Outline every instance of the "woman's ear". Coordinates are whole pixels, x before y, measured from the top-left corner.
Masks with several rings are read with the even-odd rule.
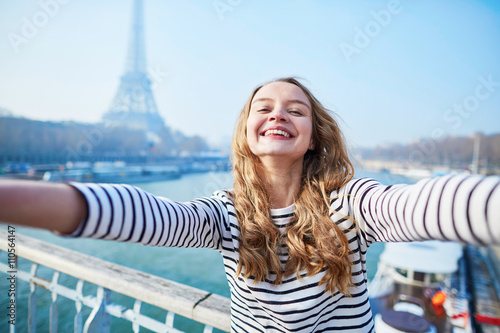
[[[315,145],[312,139],[311,140],[310,144],[308,148],[310,150],[314,150],[315,149]]]

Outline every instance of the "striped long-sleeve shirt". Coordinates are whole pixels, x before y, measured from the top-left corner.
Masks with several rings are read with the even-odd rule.
[[[376,241],[389,242],[437,239],[483,244],[500,244],[500,177],[447,176],[419,181],[417,184],[385,186],[371,179],[354,179],[331,193],[331,218],[345,231],[351,252],[353,284],[350,298],[338,292],[331,294],[319,283],[325,271],[310,277],[303,271],[299,280],[295,275],[286,277],[281,285],[274,285],[266,281],[256,283],[251,279],[236,275],[239,258],[239,228],[233,204],[226,191],[216,192],[212,197],[181,203],[154,196],[132,186],[103,184],[72,184],[85,196],[88,206],[88,216],[72,236],[142,243],[147,245],[177,247],[204,247],[218,250],[222,255],[231,294],[231,326],[233,332],[321,332],[332,331],[355,332],[370,332],[374,331],[367,289],[366,254],[368,246]],[[271,215],[277,226],[284,231],[293,214],[293,206],[272,210]],[[281,259],[286,262],[286,253]]]

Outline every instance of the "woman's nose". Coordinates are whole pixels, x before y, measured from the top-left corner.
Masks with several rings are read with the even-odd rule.
[[[281,108],[275,108],[269,115],[268,120],[271,121],[279,121],[288,122],[289,119],[285,110]]]

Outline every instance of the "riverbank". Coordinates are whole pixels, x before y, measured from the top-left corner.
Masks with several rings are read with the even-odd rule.
[[[226,171],[230,170],[230,166],[229,157],[200,157],[178,158],[160,163],[127,163],[123,161],[108,162],[104,161],[91,163],[89,162],[79,162],[75,163],[69,162],[65,164],[53,164],[33,165],[26,163],[10,163],[1,168],[0,178],[9,178],[39,180],[55,182],[67,182],[71,181],[86,182],[113,183],[135,183],[165,181],[180,178],[182,175],[196,173],[204,173],[214,171]]]
[[[357,160],[359,167],[367,171],[378,173],[389,173],[395,175],[402,175],[414,179],[418,179],[439,176],[450,174],[470,174],[474,173],[474,167],[467,165],[460,168],[453,168],[449,166],[441,165],[412,164],[407,161],[395,161],[373,160]],[[500,170],[483,168],[477,168],[477,173],[483,175],[500,175]]]

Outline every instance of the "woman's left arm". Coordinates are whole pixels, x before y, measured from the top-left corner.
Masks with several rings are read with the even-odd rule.
[[[352,199],[355,218],[369,243],[377,241],[391,242],[435,239],[439,240],[456,241],[481,245],[493,245],[500,244],[500,176],[472,176],[456,175],[425,179],[411,185],[402,185],[384,186],[373,180],[362,179],[355,182],[349,191]]]

